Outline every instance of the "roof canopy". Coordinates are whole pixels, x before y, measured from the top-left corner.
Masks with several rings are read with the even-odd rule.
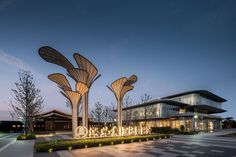
[[[191,91],[185,92],[172,95],[161,98],[164,99],[168,99],[176,97],[185,95],[190,94],[197,94],[201,95],[201,96],[217,102],[226,102],[227,100],[210,92],[206,90],[193,90]]]

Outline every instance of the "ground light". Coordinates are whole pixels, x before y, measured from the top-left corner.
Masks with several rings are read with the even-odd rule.
[[[82,148],[95,147],[101,147],[106,145],[123,144],[129,143],[146,141],[153,140],[153,141],[158,139],[171,138],[171,135],[165,135],[154,134],[150,135],[134,136],[120,137],[116,137],[110,138],[112,137],[106,138],[90,139],[82,140],[84,139],[76,140],[60,140],[46,141],[36,143],[35,148],[36,152],[51,152],[61,150],[69,150]],[[130,137],[130,141],[129,139]]]

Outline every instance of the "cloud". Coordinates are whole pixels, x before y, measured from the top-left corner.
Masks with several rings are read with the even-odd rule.
[[[0,62],[2,62],[13,66],[19,69],[30,70],[31,70],[29,66],[22,61],[21,59],[17,58],[14,56],[8,54],[0,50]]]
[[[15,1],[16,0],[4,0],[0,1],[0,11],[5,9]]]
[[[22,69],[25,70],[30,71],[34,74],[38,76],[37,77],[43,78],[47,78],[46,77],[37,71],[31,66],[30,66],[20,59],[5,52],[1,50],[0,51],[0,62],[10,65],[18,69]]]

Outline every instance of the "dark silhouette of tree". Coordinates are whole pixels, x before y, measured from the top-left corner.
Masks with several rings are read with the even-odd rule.
[[[36,88],[34,81],[33,76],[30,71],[21,70],[18,72],[19,78],[18,82],[15,83],[16,88],[11,90],[13,92],[14,100],[9,102],[12,109],[10,112],[10,115],[15,118],[18,119],[22,120],[24,123],[24,129],[26,134],[28,134],[28,132],[33,132],[33,124],[35,116],[41,112],[43,107],[43,99],[41,95],[40,94],[40,90]]]
[[[145,103],[151,100],[152,100],[152,98],[149,94],[145,93],[142,97],[141,95],[141,103]]]
[[[114,112],[114,108],[113,108],[109,106],[104,106],[98,101],[99,102],[95,103],[95,109],[90,112],[90,116],[92,117],[93,121],[100,123],[105,122],[113,122],[116,117],[116,112]]]
[[[115,110],[111,109],[113,108],[109,106],[105,106],[104,109],[103,114],[104,122],[114,122],[114,120],[116,117],[116,112],[113,111]]]
[[[95,103],[95,109],[90,112],[91,117],[92,117],[95,122],[103,122],[103,115],[104,109],[103,111],[103,106],[99,101]]]
[[[126,108],[133,105],[133,101],[130,97],[129,95],[126,95],[123,100],[122,106],[124,107],[122,108]],[[124,110],[124,114],[122,115],[124,115],[124,119],[127,125],[129,125],[131,118],[131,114],[130,110]]]
[[[222,122],[223,126],[222,127],[226,129],[235,128],[236,128],[236,121],[232,118],[234,117],[226,117],[224,121]]]

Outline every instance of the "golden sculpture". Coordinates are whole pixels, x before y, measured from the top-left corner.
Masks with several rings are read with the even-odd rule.
[[[135,75],[130,76],[129,78],[123,77],[116,80],[111,84],[111,87],[107,86],[114,94],[116,98],[117,102],[117,107],[118,117],[117,122],[118,120],[118,127],[119,129],[122,128],[122,104],[123,98],[126,93],[134,88],[132,85],[133,84],[137,82],[137,76]]]
[[[72,121],[73,137],[76,137],[75,133],[75,129],[77,126],[77,121],[78,113],[77,108],[80,101],[81,97],[83,98],[83,105],[82,107],[83,111],[82,116],[83,122],[83,126],[88,128],[88,96],[89,90],[94,81],[102,75],[97,75],[98,71],[96,67],[87,59],[81,55],[77,53],[73,54],[74,58],[75,59],[78,66],[78,68],[74,67],[72,63],[69,60],[56,50],[48,46],[44,46],[39,49],[39,55],[46,61],[63,67],[67,70],[67,74],[76,81],[75,90],[76,91],[73,91],[67,79],[63,74],[57,73],[49,75],[48,78],[57,84],[62,91],[60,91],[70,102],[72,106],[72,117],[73,117]]]
[[[88,87],[90,90],[90,88],[94,81],[100,77],[102,75],[97,75],[98,73],[98,71],[96,67],[87,59],[81,55],[77,53],[74,53],[73,56],[79,68],[82,70],[78,71],[80,70],[74,68],[75,69],[68,69],[69,76],[70,76],[77,81],[80,81],[85,83]],[[87,129],[88,127],[88,103],[89,97],[88,99],[89,91],[88,89],[88,92],[83,96],[82,101],[83,105],[82,109],[82,113],[84,117],[83,120],[83,127],[84,125]],[[87,73],[80,71],[83,70],[87,72]],[[82,77],[77,77],[80,76]]]
[[[76,137],[76,133],[75,131],[77,127],[78,123],[78,115],[77,110],[79,103],[80,100],[83,95],[88,91],[88,87],[83,83],[81,82],[77,82],[76,84],[75,91],[72,91],[72,89],[70,85],[68,80],[67,79],[64,75],[59,73],[55,73],[48,76],[49,79],[57,84],[62,90],[63,91],[60,91],[69,101],[71,105],[72,111],[72,130],[74,139]]]

